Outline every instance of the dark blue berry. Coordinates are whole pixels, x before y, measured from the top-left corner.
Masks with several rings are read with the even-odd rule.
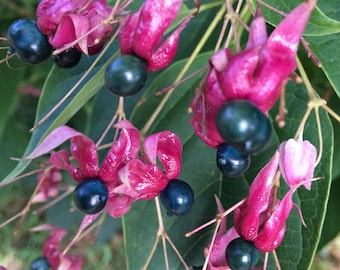
[[[40,257],[36,259],[31,263],[30,268],[30,270],[46,270],[50,269],[50,266],[46,258],[44,257]]]
[[[258,252],[257,248],[254,246],[253,242],[248,241],[240,237],[235,239],[230,242],[226,249],[225,256],[226,254],[226,259],[228,264],[232,270],[252,270],[255,266],[258,260],[259,255]]]
[[[50,57],[52,51],[52,47],[48,42],[47,37],[41,33],[37,26],[36,21],[31,19],[20,19],[15,21],[9,26],[7,35],[10,48],[8,51],[9,54],[15,52],[20,59],[25,62],[32,64],[37,64],[45,60]]]
[[[89,179],[81,182],[75,189],[73,195],[73,199],[76,206],[79,210],[87,214],[95,214],[100,212],[105,206],[107,201],[108,195],[108,190],[105,184],[98,179]]]
[[[216,119],[216,125],[219,133],[226,143],[232,146],[239,151],[245,154],[257,154],[267,148],[271,141],[272,132],[272,128],[267,116],[253,104],[246,100],[234,100],[228,102],[219,109]]]
[[[220,145],[217,151],[216,158],[216,162],[218,167],[223,174],[228,177],[236,177],[240,176],[245,173],[248,169],[250,165],[250,156],[242,153],[235,149],[231,146],[227,144],[224,144]]]
[[[52,59],[55,63],[58,66],[64,68],[70,68],[76,66],[79,62],[81,58],[82,54],[81,52],[74,48],[70,48],[56,55],[52,55]]]
[[[133,55],[121,55],[112,61],[108,66],[105,72],[105,84],[108,89],[113,93],[119,96],[129,96],[135,94],[141,90],[145,84],[147,77],[147,69],[145,61]]]
[[[189,184],[183,181],[178,179],[173,179],[175,180],[170,180],[168,184],[164,190],[160,192],[160,199],[167,212],[169,216],[174,215],[180,216],[184,215],[191,210],[194,200],[194,194]]]

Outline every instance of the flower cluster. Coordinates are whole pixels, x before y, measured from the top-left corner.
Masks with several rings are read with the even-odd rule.
[[[50,267],[54,270],[61,269],[71,269],[78,270],[82,269],[83,259],[78,256],[69,254],[63,254],[61,247],[62,240],[66,234],[66,232],[64,229],[58,228],[48,224],[44,224],[34,228],[34,231],[51,230],[47,238],[43,247],[43,257],[47,262]]]
[[[317,154],[316,148],[308,141],[291,139],[282,143],[271,159],[256,176],[250,187],[248,197],[234,211],[234,226],[226,231],[226,219],[222,220],[219,230],[213,242],[206,247],[204,252],[206,257],[209,256],[208,269],[213,270],[221,269],[226,270],[230,269],[226,261],[225,252],[226,246],[234,239],[240,237],[252,242],[259,251],[264,252],[270,252],[276,249],[280,244],[284,237],[286,229],[286,221],[292,208],[296,209],[304,225],[303,217],[298,206],[293,203],[292,195],[302,184],[309,190],[313,180],[313,176]],[[290,189],[281,200],[277,198],[277,185],[280,175],[281,171],[284,180]],[[222,205],[217,198],[217,204],[220,215],[224,212]],[[303,161],[296,164],[296,157],[300,157],[304,155]],[[299,166],[299,170],[296,170],[296,166]],[[209,248],[212,249],[209,255]]]
[[[32,202],[33,203],[39,203],[47,201],[50,198],[56,197],[58,194],[59,185],[62,180],[62,176],[59,169],[55,167],[50,167],[52,168],[47,168],[43,171],[38,174],[37,177],[38,184],[40,184],[37,194],[33,197]]]
[[[291,139],[280,145],[279,152],[276,152],[272,158],[268,163],[258,174],[252,183],[249,190],[249,194],[245,203],[234,212],[234,224],[237,231],[247,240],[254,241],[255,246],[262,252],[268,252],[272,251],[278,247],[282,241],[286,230],[286,221],[293,206],[303,218],[298,207],[293,204],[292,195],[302,184],[310,189],[314,171],[317,153],[316,148],[308,141],[298,141]],[[284,180],[290,188],[282,200],[277,199],[276,195],[278,176],[278,168],[280,168]],[[296,157],[300,157],[303,155],[304,162],[299,162],[299,169],[296,171]]]
[[[234,55],[228,48],[216,52],[210,59],[210,69],[201,87],[196,90],[196,95],[191,104],[193,115],[191,119],[191,124],[196,134],[206,143],[210,146],[216,148],[224,141],[218,131],[215,123],[217,114],[222,105],[231,100],[242,99],[250,102],[257,106],[260,110],[266,114],[272,107],[276,101],[289,76],[296,68],[296,63],[295,58],[299,43],[302,34],[311,12],[315,5],[316,0],[308,0],[297,7],[282,21],[269,37],[267,37],[265,21],[259,9],[251,24],[248,43],[244,50]]]
[[[99,179],[107,186],[109,193],[106,209],[112,217],[119,217],[128,212],[133,202],[137,200],[147,200],[156,197],[167,185],[170,180],[178,177],[180,173],[182,150],[182,145],[178,136],[170,131],[164,131],[148,136],[142,143],[139,131],[128,120],[122,120],[114,126],[121,130],[119,139],[114,142],[101,166],[99,166],[97,149],[93,141],[81,133],[74,130],[66,126],[62,126],[56,129],[49,135],[44,140],[40,145],[28,158],[33,158],[50,151],[65,141],[69,139],[71,143],[70,148],[74,160],[78,162],[78,167],[70,162],[68,151],[65,149],[60,150],[52,154],[50,158],[50,163],[54,165],[59,169],[67,170],[75,180],[79,183],[88,179]],[[164,172],[157,164],[157,157],[162,165]]]
[[[108,6],[105,0],[97,0],[93,1],[83,0],[78,1],[60,0],[56,1],[48,0],[42,0],[39,4],[36,13],[38,27],[43,34],[47,35],[49,42],[54,48],[58,49],[77,40],[75,47],[80,51],[86,54],[95,54],[99,52],[112,32],[112,28],[110,24],[104,24],[103,21],[107,19],[112,11],[112,7]]]
[[[121,52],[123,54],[133,54],[147,62],[147,67],[148,71],[154,71],[162,69],[169,65],[172,61],[175,55],[178,45],[179,37],[181,32],[190,20],[190,17],[186,18],[174,32],[163,41],[163,36],[165,32],[178,15],[183,0],[146,0],[138,11],[130,15],[126,16],[119,34],[119,40]]]

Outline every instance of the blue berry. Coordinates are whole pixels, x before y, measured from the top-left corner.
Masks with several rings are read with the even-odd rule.
[[[108,89],[114,94],[121,96],[128,96],[133,95],[140,91],[143,87],[146,81],[147,77],[147,69],[145,61],[133,55],[122,55],[112,61],[108,66],[105,72],[105,84]]]
[[[231,241],[227,247],[225,252],[226,258],[228,264],[232,270],[252,270],[255,266],[258,260],[259,254],[257,249],[252,242],[246,240],[240,237],[235,239]]]
[[[194,200],[194,194],[189,184],[181,180],[177,179],[172,179],[174,180],[170,180],[168,184],[164,190],[160,192],[160,199],[167,212],[169,216],[174,215],[180,216],[184,215],[191,210]]]
[[[234,100],[228,102],[219,109],[216,119],[216,125],[219,133],[226,143],[229,144],[239,151],[245,154],[256,154],[268,147],[271,141],[272,132],[272,128],[267,116],[253,104],[246,100]]]
[[[245,173],[248,169],[250,165],[250,156],[242,153],[235,149],[231,146],[227,144],[221,144],[218,149],[216,156],[216,160],[217,166],[224,175],[228,177],[236,177],[240,176]]]
[[[49,58],[52,52],[52,48],[48,41],[46,36],[39,31],[36,21],[31,19],[20,19],[15,21],[9,26],[7,35],[10,48],[8,51],[8,54],[16,53],[19,58],[23,61],[32,64],[37,64]]]
[[[50,269],[50,266],[46,258],[44,257],[40,257],[36,259],[31,263],[30,268],[30,270],[46,270]]]
[[[108,196],[108,189],[105,184],[98,179],[88,179],[81,182],[75,189],[73,193],[73,199],[76,206],[79,210],[87,214],[94,214],[98,213],[103,210],[106,204]]]
[[[52,59],[55,63],[58,66],[64,68],[70,68],[76,66],[79,62],[81,58],[82,54],[81,52],[74,48],[70,48],[56,55],[52,55]]]

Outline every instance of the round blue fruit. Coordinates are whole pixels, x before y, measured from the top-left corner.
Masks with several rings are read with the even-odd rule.
[[[121,55],[115,59],[110,63],[106,69],[105,74],[105,85],[112,93],[122,97],[133,95],[140,91],[146,83],[147,77],[147,69],[145,61],[133,55]]]
[[[106,204],[108,196],[108,189],[104,183],[98,179],[88,179],[81,182],[75,189],[73,193],[73,199],[76,206],[79,210],[87,214],[94,214],[98,213],[103,210]]]
[[[44,257],[40,257],[36,259],[31,263],[30,268],[30,270],[46,270],[50,269],[50,266],[46,258]]]
[[[223,105],[218,111],[216,119],[216,125],[219,133],[225,142],[244,154],[256,154],[262,151],[268,147],[271,141],[272,133],[272,128],[268,117],[252,103],[246,100],[232,100]]]
[[[55,63],[58,66],[64,68],[70,68],[76,66],[79,62],[81,58],[82,54],[81,52],[74,48],[70,48],[56,55],[52,55],[52,59]]]
[[[217,166],[220,170],[225,176],[233,178],[236,177],[243,175],[248,169],[250,165],[250,160],[251,160],[250,156],[242,153],[235,149],[231,146],[227,144],[224,144],[220,145],[217,151],[216,158],[216,162]]]
[[[32,64],[37,64],[44,61],[50,57],[52,51],[52,47],[49,43],[47,37],[41,33],[37,26],[36,21],[31,19],[20,19],[15,21],[10,25],[8,29],[7,36],[10,48],[8,51],[9,54],[16,53],[19,58],[23,61]]]
[[[227,246],[225,254],[226,258],[228,264],[232,270],[252,270],[255,266],[258,260],[259,254],[257,249],[252,242],[248,241],[241,237],[233,240]]]
[[[163,205],[167,211],[168,215],[173,215],[180,216],[184,215],[190,211],[193,205],[194,199],[194,194],[189,184],[183,181],[178,179],[173,179],[175,180],[170,180],[168,184],[164,190],[160,192],[160,199]]]

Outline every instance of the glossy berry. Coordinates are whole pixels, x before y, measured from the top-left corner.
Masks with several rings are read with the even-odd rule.
[[[129,96],[135,94],[140,91],[143,87],[146,81],[147,77],[147,69],[145,61],[133,55],[121,55],[111,62],[108,66],[105,72],[105,84],[108,89],[113,93],[119,96]]]
[[[257,249],[252,242],[246,240],[240,237],[235,239],[230,242],[226,249],[225,256],[226,254],[226,259],[228,264],[232,270],[252,270],[255,266],[258,260],[259,255]]]
[[[55,63],[58,66],[64,68],[70,68],[76,66],[79,62],[81,58],[82,54],[81,52],[74,48],[70,48],[56,55],[52,55],[52,59]]]
[[[219,134],[225,141],[236,149],[245,154],[256,154],[262,151],[270,144],[272,133],[272,127],[266,115],[253,104],[246,100],[234,100],[228,102],[219,109],[216,119],[216,124]]]
[[[36,21],[31,19],[20,19],[15,21],[9,26],[7,35],[10,48],[7,52],[10,54],[15,52],[20,59],[25,62],[32,64],[37,64],[45,60],[50,57],[52,51],[52,47],[48,42],[47,37],[39,31]]]
[[[76,206],[79,210],[87,214],[95,214],[100,212],[105,206],[107,201],[108,195],[108,190],[105,184],[98,179],[89,179],[81,182],[75,189],[73,195],[73,199]]]
[[[163,205],[166,209],[169,216],[174,215],[180,216],[184,215],[191,210],[194,200],[194,194],[189,184],[183,181],[178,179],[173,179],[175,180],[170,180],[168,184],[164,190],[160,192],[160,199]]]
[[[30,270],[46,270],[50,269],[50,266],[46,258],[44,257],[40,257],[36,259],[31,263],[30,268]]]
[[[228,177],[236,177],[240,176],[245,173],[248,169],[250,165],[250,156],[242,153],[235,149],[231,146],[227,144],[221,144],[218,149],[216,156],[216,160],[217,166],[224,175]]]

